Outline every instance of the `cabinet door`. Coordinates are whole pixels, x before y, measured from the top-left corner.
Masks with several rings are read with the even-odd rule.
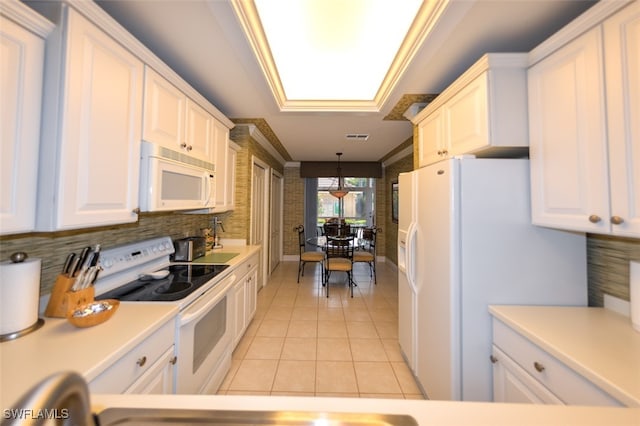
[[[609,170],[610,178],[612,234],[640,238],[640,52],[640,2],[635,2],[604,22],[604,39],[609,155]],[[619,224],[616,216],[624,221]]]
[[[214,149],[212,162],[215,164],[215,176],[216,194],[215,209],[218,211],[224,211],[228,210],[228,199],[233,195],[228,190],[227,182],[228,176],[227,172],[228,162],[227,158],[229,149],[229,130],[220,122],[214,120],[214,141],[213,143]]]
[[[186,96],[163,77],[147,66],[145,70],[143,133],[144,140],[162,145],[173,150],[178,150],[184,142],[184,129],[186,102]]]
[[[258,270],[256,267],[249,275],[246,284],[245,303],[245,325],[249,324],[253,318],[255,314],[257,306],[257,300]]]
[[[23,27],[0,15],[0,109],[2,113],[2,123],[0,127],[0,180],[2,187],[0,194],[0,234],[6,234],[30,231],[35,227],[38,149],[39,145],[44,53],[45,41]]]
[[[225,184],[226,186],[226,196],[227,210],[235,210],[235,194],[236,172],[236,168],[237,152],[235,148],[229,147],[227,155],[226,178]]]
[[[455,155],[472,152],[489,145],[488,124],[488,102],[487,98],[488,72],[484,72],[454,96],[443,107],[445,131],[448,142],[449,155]]]
[[[235,347],[241,338],[245,328],[245,278],[242,278],[235,286],[233,290],[234,310],[235,314],[234,319],[233,347]]]
[[[67,43],[67,66],[65,79],[66,91],[63,108],[64,123],[61,139],[58,191],[58,229],[64,229],[137,221],[137,215],[134,211],[138,205],[138,186],[142,119],[143,63],[126,49],[69,7]]]
[[[418,150],[419,160],[419,167],[423,167],[438,161],[443,158],[443,155],[447,155],[447,151],[448,147],[445,143],[445,137],[443,125],[443,121],[442,108],[439,108],[418,124],[418,134],[419,146]]]
[[[173,393],[173,385],[174,365],[176,361],[174,354],[174,346],[171,346],[156,362],[153,366],[132,384],[124,393],[129,394],[169,394]]]
[[[514,361],[501,351],[494,346],[492,358],[493,364],[493,402],[524,403],[547,404],[562,404],[564,403],[545,387],[533,378]]]
[[[186,150],[188,154],[206,161],[212,162],[213,158],[213,139],[214,131],[213,126],[214,118],[202,107],[189,99],[186,100],[186,132],[185,136]]]
[[[530,137],[532,220],[534,224],[573,230],[597,232],[608,232],[609,213],[608,174],[606,163],[607,153],[605,126],[603,75],[601,52],[601,29],[597,27],[581,36],[533,66],[528,72]]]

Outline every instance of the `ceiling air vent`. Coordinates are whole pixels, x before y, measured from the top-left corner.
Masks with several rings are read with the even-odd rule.
[[[369,136],[368,134],[363,134],[351,133],[345,135],[347,141],[362,142],[364,142],[368,140]]]

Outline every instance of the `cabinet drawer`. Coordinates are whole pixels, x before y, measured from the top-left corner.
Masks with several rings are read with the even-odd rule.
[[[97,393],[123,393],[131,384],[145,373],[163,355],[166,350],[174,344],[175,328],[175,321],[169,321],[158,330],[108,368],[89,384],[90,391]]]
[[[257,253],[250,257],[238,266],[236,272],[237,272],[236,276],[242,277],[258,265],[259,257]]]
[[[494,344],[528,373],[547,388],[565,403],[571,405],[597,405],[618,406],[622,404],[588,380],[536,345],[500,321],[493,320],[493,332]]]

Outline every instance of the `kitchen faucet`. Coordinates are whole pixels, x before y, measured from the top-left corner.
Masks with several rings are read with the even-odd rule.
[[[55,420],[55,424],[70,425],[95,425],[91,411],[88,385],[82,376],[74,372],[61,372],[48,377],[34,387],[18,401],[13,408],[5,410],[5,418],[2,423],[3,426],[33,426],[49,424],[51,420]]]

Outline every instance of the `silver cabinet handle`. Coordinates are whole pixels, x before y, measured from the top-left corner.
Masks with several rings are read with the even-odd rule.
[[[177,361],[177,356],[173,356],[170,360],[169,362],[171,365],[175,365]]]
[[[490,359],[491,363],[494,364],[498,362],[498,358],[496,356],[492,355],[491,354]]]
[[[538,362],[534,362],[534,368],[539,372],[543,372],[545,369],[544,365]]]
[[[597,223],[601,221],[601,218],[597,215],[590,215],[588,219],[591,223]]]
[[[611,220],[612,223],[616,225],[621,225],[623,222],[624,224],[624,219],[619,216],[612,216],[610,220]]]
[[[141,367],[145,365],[148,357],[144,356],[140,358],[136,361],[136,364]]]

